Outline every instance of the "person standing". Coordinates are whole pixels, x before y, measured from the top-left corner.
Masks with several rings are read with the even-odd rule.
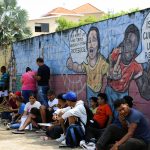
[[[36,62],[39,67],[37,73],[38,74],[34,76],[37,81],[38,87],[38,100],[40,101],[41,105],[43,105],[47,107],[48,105],[47,91],[49,90],[49,85],[50,73],[50,69],[46,64],[45,66],[43,58],[37,58]]]
[[[0,95],[1,96],[3,96],[3,95],[4,94],[4,96],[7,96],[8,96],[9,84],[9,75],[6,71],[6,67],[4,66],[2,66],[0,70],[2,74],[0,80],[0,91],[3,91],[5,93],[2,94],[1,92]]]
[[[26,71],[22,76],[21,78],[22,88],[22,96],[24,97],[25,101],[25,103],[29,102],[29,97],[31,93],[35,93],[36,91],[36,80],[33,76],[37,75],[36,74],[36,72],[31,70],[32,69],[28,67],[27,66]]]

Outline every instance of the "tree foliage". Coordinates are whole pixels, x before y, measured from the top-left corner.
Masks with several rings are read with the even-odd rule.
[[[81,18],[78,23],[76,22],[70,21],[66,19],[63,17],[58,18],[56,21],[56,22],[58,25],[57,29],[55,30],[57,31],[61,31],[67,29],[74,28],[72,27],[77,27],[82,25],[86,25],[87,24],[96,22],[108,19],[117,17],[127,14],[138,11],[140,10],[137,8],[133,9],[128,10],[130,11],[121,11],[117,13],[114,13],[110,12],[105,14],[99,18],[97,18],[93,16],[89,16],[85,18]]]
[[[68,20],[62,17],[59,17],[56,21],[56,22],[58,25],[58,26],[56,30],[56,31],[60,31],[70,28],[78,26],[78,23],[72,22],[73,21],[68,21]]]
[[[27,12],[23,9],[17,6],[17,1],[15,0],[0,0],[0,45],[1,47],[5,47],[13,42],[27,38],[31,36],[31,32],[29,28],[27,27],[26,26],[28,18]]]

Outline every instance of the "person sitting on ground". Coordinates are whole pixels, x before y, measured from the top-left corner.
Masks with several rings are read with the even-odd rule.
[[[98,103],[98,98],[96,97],[91,97],[90,99],[91,107],[92,108],[90,108],[93,114],[96,114],[97,109],[99,104]]]
[[[26,103],[24,110],[23,116],[22,117],[21,120],[24,121],[20,123],[22,124],[17,131],[11,132],[14,133],[19,133],[23,132],[24,134],[24,128],[25,130],[27,126],[32,122],[33,116],[30,112],[32,108],[35,108],[40,109],[41,106],[40,101],[39,103],[36,99],[36,97],[34,93],[31,93],[29,97],[29,101],[30,102]],[[24,119],[22,119],[22,118],[26,118]]]
[[[52,119],[54,111],[55,111],[59,108],[57,107],[58,103],[58,100],[55,95],[55,91],[51,89],[47,92],[48,101],[49,99],[48,103],[48,107],[47,107],[44,105],[43,104],[40,108],[40,110],[42,118],[42,122],[45,123],[46,123],[46,116],[49,116],[50,123],[51,122],[54,120]]]
[[[9,123],[12,119],[11,113],[12,114],[14,114],[18,112],[18,107],[16,103],[17,96],[18,97],[22,96],[21,95],[21,92],[19,91],[14,92],[16,93],[11,92],[9,93],[9,97],[8,101],[4,101],[2,105],[0,106],[2,114],[2,119],[8,119],[9,121]]]
[[[121,128],[124,127],[126,128],[126,122],[124,122],[124,117],[120,116],[118,112],[116,110],[113,123],[117,125],[117,126]],[[130,96],[127,95],[123,97],[123,99],[125,102],[125,104],[126,102],[131,109],[133,106],[133,98]]]
[[[90,149],[92,144],[90,143],[96,143],[96,142],[100,137],[105,130],[105,128],[103,129],[97,129],[92,127],[88,127],[86,131],[86,134],[85,138],[86,136],[84,143],[82,140],[82,144],[84,147],[85,149],[85,147],[87,148],[89,147]],[[113,124],[115,124],[120,128],[124,127],[127,128],[125,127],[126,123],[124,121],[123,117],[119,117],[119,113],[114,119]],[[124,98],[123,98],[125,102],[129,105],[130,108],[132,108],[133,104],[133,98],[130,96],[124,96]]]
[[[133,108],[130,108],[128,104],[123,100],[122,99],[120,100],[115,101],[114,106],[117,111],[122,118],[124,118],[124,122],[126,122],[127,127],[125,128],[126,127],[119,128],[117,125],[113,124],[107,127],[102,135],[99,139],[97,143],[97,150],[102,150],[106,149],[107,145],[114,143],[112,144],[114,144],[111,148],[110,150],[134,150],[132,149],[141,150],[146,150],[150,141],[150,128],[148,124],[147,120],[143,114],[137,110]]]
[[[95,114],[94,113],[93,122],[91,122],[91,126],[95,128],[104,128],[108,125],[111,124],[112,120],[112,112],[110,107],[107,103],[107,95],[104,93],[99,93],[98,96],[98,101],[99,105]]]
[[[60,117],[58,117],[59,123],[60,123],[63,130],[63,134],[60,135],[62,136],[58,139],[55,140],[58,141],[62,143],[63,144],[65,144],[66,141],[65,140],[66,129],[65,124],[65,122],[67,119],[69,126],[73,124],[80,124],[82,127],[84,131],[85,129],[84,130],[84,125],[85,125],[87,121],[87,117],[86,110],[84,106],[84,102],[81,100],[77,100],[77,96],[75,92],[71,91],[70,91],[63,95],[63,98],[66,99],[68,106],[69,106],[71,107],[64,108],[62,111],[62,116]]]
[[[64,108],[68,107],[68,106],[66,101],[63,97],[64,92],[63,94],[62,92],[62,94],[60,94],[57,96],[59,109],[58,109],[54,112],[53,117],[54,123],[53,121],[52,126],[48,127],[46,131],[46,136],[42,136],[41,139],[46,140],[51,139],[55,139],[60,138],[60,135],[63,134],[63,129],[61,127],[59,122],[58,121],[58,116],[61,116],[62,114],[63,107]]]
[[[11,122],[11,124],[10,122],[7,126],[7,129],[18,129],[20,126],[20,120],[24,112],[24,110],[25,106],[23,97],[19,96],[21,97],[17,97],[16,99],[16,103],[19,109],[18,108],[18,113],[15,114],[11,117],[13,118]]]

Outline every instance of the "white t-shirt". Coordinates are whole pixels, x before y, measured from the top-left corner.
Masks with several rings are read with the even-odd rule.
[[[55,112],[58,108],[57,106],[58,102],[58,99],[55,98],[55,99],[51,101],[49,99],[48,104],[51,109],[52,106]]]
[[[41,103],[37,101],[35,101],[35,103],[31,105],[31,103],[30,102],[26,103],[24,110],[25,111],[27,111],[29,113],[32,108],[34,107],[39,109],[41,105]]]

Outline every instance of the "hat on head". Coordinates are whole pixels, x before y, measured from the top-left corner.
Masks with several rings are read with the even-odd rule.
[[[63,95],[63,98],[67,100],[68,101],[76,102],[77,100],[77,96],[75,92],[71,91],[67,92],[67,93]]]
[[[14,94],[17,96],[21,96],[21,92],[20,91],[16,91]]]

